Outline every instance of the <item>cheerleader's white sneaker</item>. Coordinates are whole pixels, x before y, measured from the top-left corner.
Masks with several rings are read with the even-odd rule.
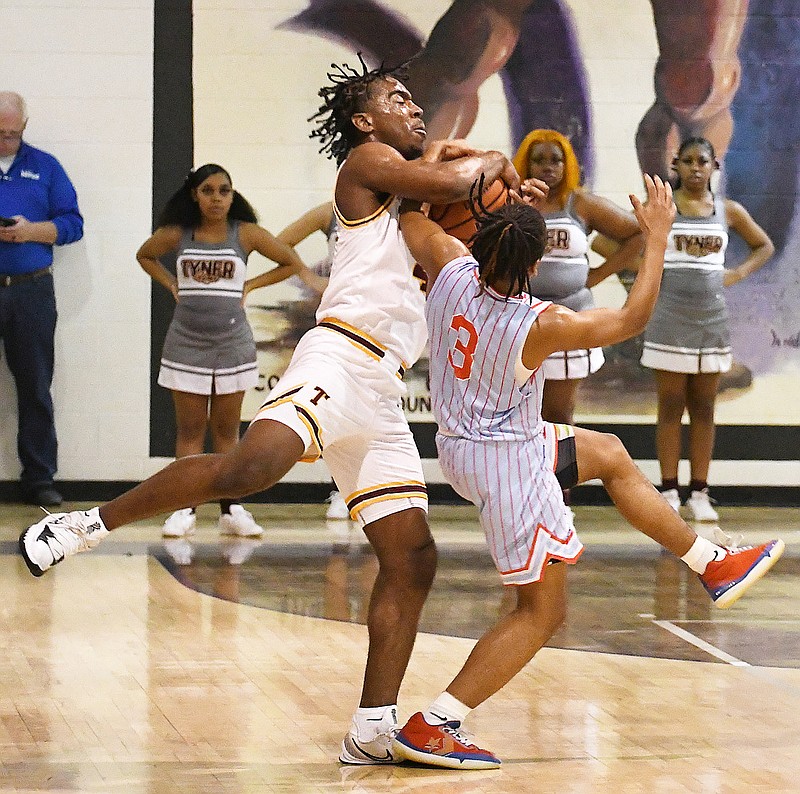
[[[260,537],[264,531],[262,527],[256,523],[252,514],[241,505],[233,503],[230,507],[230,512],[221,514],[219,520],[219,527],[222,534],[238,536],[239,537]]]
[[[332,491],[326,502],[328,502],[328,506],[325,517],[329,520],[346,520],[350,518],[350,514],[346,503],[339,491]]]
[[[703,522],[716,522],[720,518],[717,512],[712,506],[711,501],[707,488],[700,491],[692,491],[686,503],[694,521]]]
[[[162,529],[162,536],[168,538],[178,538],[193,534],[196,527],[196,515],[193,508],[186,508],[177,511],[170,515],[166,520]]]

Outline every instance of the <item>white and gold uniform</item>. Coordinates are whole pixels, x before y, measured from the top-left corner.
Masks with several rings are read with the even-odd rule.
[[[286,371],[252,421],[269,418],[291,427],[304,441],[306,462],[323,456],[353,518],[364,525],[411,507],[427,508],[427,493],[418,452],[399,400],[406,390],[401,380],[406,369],[416,361],[425,346],[424,295],[420,279],[414,275],[414,263],[402,237],[398,220],[399,200],[391,196],[369,217],[353,221],[345,219],[334,204],[337,226],[330,279],[317,312],[317,326],[303,336]]]

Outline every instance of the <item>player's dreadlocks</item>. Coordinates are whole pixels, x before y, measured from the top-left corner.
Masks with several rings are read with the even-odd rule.
[[[508,280],[507,298],[524,292],[531,294],[529,270],[530,266],[542,257],[546,248],[547,232],[543,217],[536,209],[526,204],[508,203],[493,211],[487,211],[482,202],[481,196],[485,177],[481,176],[470,188],[470,207],[478,228],[471,241],[471,253],[478,263],[481,282],[489,287]]]
[[[369,70],[359,51],[358,56],[361,67],[360,71],[346,64],[331,64],[332,71],[326,75],[332,84],[321,87],[318,93],[323,100],[323,105],[307,121],[316,121],[316,127],[310,134],[311,139],[318,138],[322,144],[319,151],[336,160],[337,165],[341,165],[354,145],[358,142],[358,132],[351,120],[352,115],[363,110],[373,84],[377,81],[386,77],[394,77],[400,80],[405,79],[406,73],[403,67],[388,68],[382,64],[374,70]]]

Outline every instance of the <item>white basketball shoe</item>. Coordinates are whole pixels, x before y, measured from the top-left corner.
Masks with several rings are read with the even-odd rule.
[[[343,741],[339,758],[341,763],[355,765],[375,765],[398,764],[401,759],[397,758],[393,749],[393,741],[399,729],[397,722],[396,708],[387,708],[383,716],[378,719],[369,721],[376,723],[368,733],[359,730],[354,716],[350,729]]]
[[[230,512],[221,514],[219,520],[219,527],[222,534],[238,536],[239,537],[260,537],[264,532],[263,527],[257,524],[252,514],[239,504],[232,504],[230,507]]]
[[[64,558],[95,547],[110,534],[99,515],[99,508],[93,508],[88,511],[76,511],[50,514],[24,531],[19,538],[19,550],[30,572],[37,577],[43,575],[48,569],[61,562]]]
[[[188,535],[194,534],[196,527],[196,514],[194,509],[190,507],[176,511],[167,518],[162,529],[162,536],[168,538],[175,538],[184,537]]]
[[[339,491],[332,491],[326,501],[328,504],[325,517],[329,520],[346,520],[350,518],[349,510],[345,501]]]

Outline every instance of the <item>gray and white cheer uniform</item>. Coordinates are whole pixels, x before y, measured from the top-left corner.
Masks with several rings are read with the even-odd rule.
[[[589,247],[586,225],[574,212],[574,194],[571,194],[563,211],[543,213],[548,235],[548,247],[539,265],[537,274],[531,281],[531,292],[539,299],[559,304],[576,311],[594,308],[593,294],[586,286],[589,269],[588,251]],[[602,348],[554,352],[543,363],[545,378],[551,380],[583,379],[600,368],[605,361]]]
[[[724,201],[715,199],[713,215],[706,217],[684,217],[678,214],[669,233],[660,293],[652,316],[644,333],[644,347],[641,360],[642,365],[658,370],[691,374],[725,372],[730,369],[732,361],[727,307],[723,292],[724,262],[728,236]]]
[[[177,263],[178,301],[163,347],[158,383],[172,390],[198,394],[228,394],[247,390],[259,382],[254,338],[242,304],[243,289],[246,278],[246,255],[239,240],[239,222],[230,222],[227,239],[221,243],[204,243],[193,239],[194,229],[185,229],[178,248]]]

